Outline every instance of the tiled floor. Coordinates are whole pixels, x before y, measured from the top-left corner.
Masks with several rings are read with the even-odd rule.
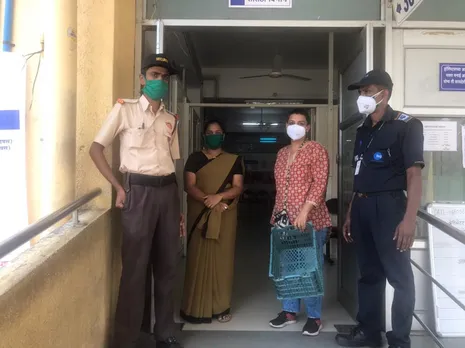
[[[269,214],[266,210],[255,207],[250,207],[241,210],[237,239],[236,256],[235,282],[233,294],[233,320],[226,324],[217,323],[199,325],[185,324],[183,331],[193,331],[274,331],[267,323],[281,310],[279,301],[277,301],[272,282],[268,279],[269,249]],[[352,319],[336,300],[337,284],[337,272],[336,265],[332,266],[327,265],[326,270],[326,293],[323,306],[323,317],[324,331],[335,331],[334,324],[349,324],[353,323]],[[301,323],[287,327],[282,331],[300,331],[306,319],[303,313]]]
[[[336,302],[337,282],[337,266],[326,266],[325,282],[326,292],[323,307],[323,316],[324,332],[320,337],[310,340],[300,334],[305,318],[305,313],[298,324],[289,326],[278,332],[269,326],[268,321],[274,317],[281,310],[279,301],[277,301],[272,282],[268,279],[269,247],[269,212],[256,206],[242,207],[237,236],[235,278],[233,296],[233,318],[231,322],[224,324],[217,322],[210,324],[195,325],[187,323],[183,325],[183,331],[180,337],[186,348],[203,347],[221,348],[240,347],[299,347],[306,346],[311,342],[314,347],[331,348],[336,347],[334,340],[335,329],[333,324],[352,324],[353,321],[344,309]],[[179,284],[179,297],[182,287],[181,274]],[[150,347],[149,343],[143,347]]]
[[[185,348],[234,348],[238,347],[261,348],[280,348],[285,347],[294,348],[310,347],[317,348],[340,348],[335,342],[333,333],[323,333],[314,338],[307,337],[291,332],[266,332],[212,331],[207,332],[193,331],[184,332],[182,337]],[[419,336],[413,336],[412,341],[411,348],[435,348],[437,347],[429,337]],[[443,341],[446,348],[461,348],[465,347],[463,339],[448,339]]]
[[[334,339],[334,333],[325,332],[316,337],[307,337],[295,332],[245,331],[183,331],[179,336],[185,348],[237,348],[241,347],[254,348],[301,348],[305,347],[318,348],[340,348],[336,343]],[[438,348],[428,336],[412,336],[411,348]],[[444,339],[442,342],[446,348],[461,348],[465,347],[465,339]],[[149,337],[143,336],[138,344],[138,348],[156,348],[155,344]]]
[[[312,338],[302,336],[300,332],[305,318],[305,314],[299,323],[278,331],[269,327],[268,321],[280,311],[280,303],[276,300],[272,282],[268,278],[269,236],[269,212],[258,207],[242,206],[237,238],[236,259],[235,284],[233,295],[233,320],[225,325],[217,322],[201,325],[183,324],[183,330],[179,336],[186,348],[232,348],[239,347],[262,348],[300,347],[333,348],[338,347],[334,339],[335,331],[334,324],[353,324],[353,320],[336,300],[337,288],[337,270],[336,265],[332,266],[326,265],[325,275],[326,285],[326,293],[323,305],[323,331],[318,337]],[[436,348],[434,343],[428,336],[412,336],[412,348]],[[465,348],[465,339],[448,339],[443,342],[446,348]],[[151,348],[156,346],[144,335],[141,339],[140,347]],[[183,274],[181,269],[179,281],[179,299],[181,294]]]

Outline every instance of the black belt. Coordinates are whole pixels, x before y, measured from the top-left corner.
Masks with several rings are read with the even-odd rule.
[[[153,176],[133,173],[129,173],[129,184],[132,185],[148,186],[155,187],[160,187],[168,185],[176,182],[176,175],[173,173],[166,176]]]
[[[360,192],[356,192],[355,195],[356,197],[361,198],[365,198],[383,195],[390,194],[392,195],[403,194],[403,190],[393,190],[391,191],[387,191],[369,192],[364,193]]]

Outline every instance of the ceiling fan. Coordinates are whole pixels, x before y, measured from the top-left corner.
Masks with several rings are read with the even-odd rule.
[[[265,77],[276,78],[286,77],[287,78],[303,81],[311,81],[311,78],[304,77],[291,74],[286,74],[282,73],[282,56],[277,54],[274,58],[271,72],[268,74],[264,75],[260,75],[244,76],[239,78],[242,79],[248,79]]]

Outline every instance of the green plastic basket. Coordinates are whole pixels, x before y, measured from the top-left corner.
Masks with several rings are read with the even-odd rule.
[[[272,228],[271,235],[271,247],[269,271],[269,277],[273,280],[279,300],[290,299],[295,299],[318,296],[322,296],[324,292],[323,266],[318,260],[318,256],[321,251],[321,246],[316,241],[316,237],[315,232],[311,224],[307,224],[307,229],[303,232],[292,226],[284,228]]]

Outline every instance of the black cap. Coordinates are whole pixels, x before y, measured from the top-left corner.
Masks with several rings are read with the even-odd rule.
[[[170,75],[174,75],[178,74],[178,73],[172,62],[170,62],[166,55],[162,54],[152,54],[146,57],[145,57],[142,63],[142,70],[146,70],[152,67],[157,66],[167,69]]]
[[[392,90],[393,86],[392,80],[390,76],[386,71],[382,70],[372,70],[364,75],[361,80],[348,86],[348,90],[356,90],[369,85],[379,85],[385,87],[390,90]]]

